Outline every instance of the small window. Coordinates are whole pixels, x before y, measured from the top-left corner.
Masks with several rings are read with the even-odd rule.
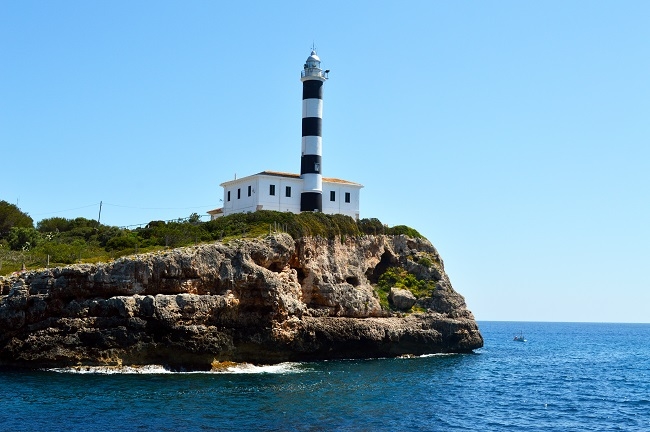
[[[231,195],[230,191],[227,191],[227,201],[229,202],[231,199]]]
[[[237,195],[237,199],[240,199],[241,197],[241,190],[242,189],[238,188]]]
[[[269,195],[274,196],[275,196],[275,186],[274,184],[270,185],[269,194]]]
[[[335,201],[335,191],[330,191],[330,201]]]
[[[345,192],[345,203],[350,203],[350,194],[349,192]]]
[[[320,163],[316,162],[314,165],[314,169],[316,173],[320,173]]]
[[[285,195],[287,197],[291,197],[291,188],[290,186],[286,186]]]
[[[247,192],[249,197],[251,196],[252,192],[252,186],[249,185],[248,188]]]

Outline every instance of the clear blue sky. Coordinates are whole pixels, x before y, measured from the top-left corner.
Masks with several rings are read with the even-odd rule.
[[[99,201],[103,201],[102,223],[121,226],[188,216],[220,206],[220,182],[265,170],[299,172],[301,123],[301,68],[314,42],[330,78],[324,89],[323,174],[362,183],[361,216],[414,227],[430,239],[441,253],[452,282],[479,320],[581,321],[650,322],[650,1],[443,2],[338,1],[318,2],[12,1],[0,3],[0,198],[16,204],[36,221],[52,216],[97,218]]]

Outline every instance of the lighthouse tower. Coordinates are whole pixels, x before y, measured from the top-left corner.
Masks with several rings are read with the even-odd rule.
[[[321,61],[313,48],[304,66],[304,70],[300,72],[303,85],[302,118],[302,147],[300,176],[303,180],[303,188],[300,203],[300,211],[322,211],[322,110],[323,106],[322,93],[322,87],[329,71],[322,71],[320,65]]]
[[[301,72],[301,81],[303,85],[302,116],[302,146],[300,174],[276,171],[265,171],[221,183],[223,190],[223,207],[208,212],[213,219],[237,213],[249,213],[264,210],[298,213],[303,212],[321,212],[325,214],[341,214],[359,220],[359,208],[361,184],[347,180],[322,176],[322,113],[323,107],[322,92],[323,84],[328,78],[329,70],[322,71],[321,62],[314,48],[307,59]]]

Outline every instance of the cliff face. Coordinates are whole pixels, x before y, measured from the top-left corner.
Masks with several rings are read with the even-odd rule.
[[[471,312],[466,307],[463,297],[453,290],[436,249],[426,240],[397,236],[375,236],[330,240],[319,238],[294,239],[284,233],[262,239],[233,241],[228,244],[211,244],[125,258],[108,264],[86,264],[26,273],[15,277],[0,279],[3,295],[0,299],[0,364],[34,367],[85,365],[128,365],[157,364],[194,369],[209,369],[212,361],[242,361],[258,363],[343,358],[362,358],[445,352],[468,352],[484,344]],[[382,310],[373,285],[388,267],[401,267],[420,278],[435,281],[435,290],[428,296],[416,300],[419,313],[399,313]]]

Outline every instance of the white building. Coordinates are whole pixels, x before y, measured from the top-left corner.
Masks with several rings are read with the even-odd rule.
[[[322,176],[322,110],[323,106],[322,89],[324,83],[328,78],[329,70],[323,71],[320,67],[320,59],[313,49],[301,72],[301,81],[303,85],[302,110],[302,131],[301,174],[297,174],[269,171],[265,171],[249,176],[222,183],[224,191],[222,208],[210,211],[211,219],[236,213],[264,210],[286,211],[296,213],[303,211],[317,211],[329,214],[344,214],[359,220],[359,196],[362,185],[354,182]]]
[[[286,211],[300,214],[301,195],[303,188],[303,179],[297,174],[268,171],[264,171],[257,174],[225,182],[220,185],[224,188],[223,204],[222,208],[210,212],[212,219],[229,214],[262,210]],[[359,219],[359,199],[361,184],[334,178],[322,178],[323,197],[322,204],[322,212],[328,214],[342,214]]]

